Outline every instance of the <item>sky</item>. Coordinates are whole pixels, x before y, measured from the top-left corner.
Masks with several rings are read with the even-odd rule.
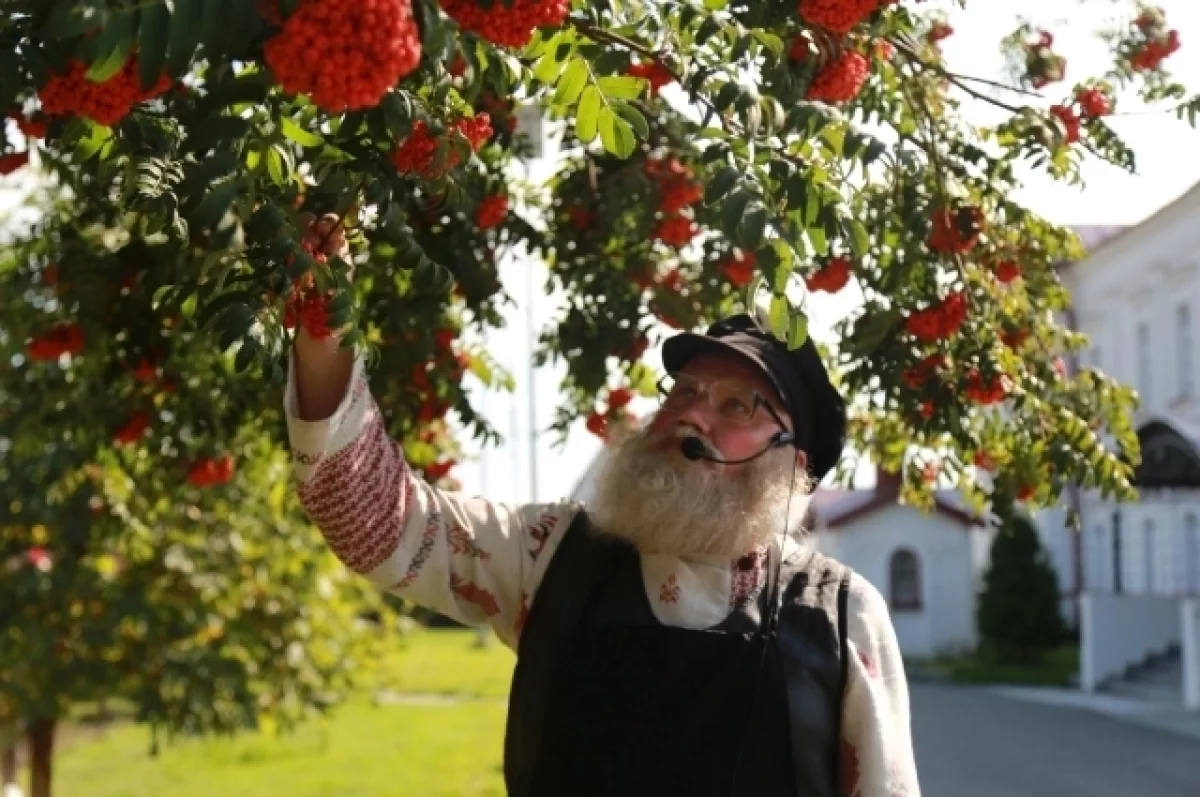
[[[487,344],[492,354],[517,377],[518,389],[512,395],[473,389],[477,406],[507,440],[500,448],[474,452],[456,471],[465,491],[503,502],[552,501],[568,496],[602,446],[578,423],[562,449],[554,446],[548,433],[532,434],[550,425],[564,368],[560,365],[530,373],[531,339],[555,316],[555,302],[541,294],[547,272],[538,261],[520,260],[503,264],[502,281],[519,305],[508,313],[508,327],[489,336]],[[1200,180],[1200,134],[1170,115],[1117,116],[1111,123],[1138,154],[1138,174],[1132,175],[1097,161],[1085,166],[1085,188],[1066,186],[1032,175],[1016,198],[1057,223],[1076,225],[1123,225],[1141,222]],[[1092,34],[1127,5],[1123,0],[971,0],[966,12],[943,0],[934,0],[923,7],[947,9],[956,34],[942,43],[948,66],[953,72],[994,79],[1003,77],[998,38],[1017,26],[1022,15],[1053,31],[1057,49],[1069,58],[1068,82],[1104,71],[1107,49]],[[1190,88],[1200,92],[1200,4],[1194,0],[1159,0],[1173,26],[1180,30],[1183,47],[1168,63],[1177,76],[1197,76]],[[811,305],[810,329],[817,340],[831,342],[834,324],[854,309],[859,299],[850,286],[836,297],[818,294]],[[1004,116],[973,100],[964,110],[972,121],[991,124]],[[544,156],[527,164],[531,177],[545,177],[553,167],[555,148],[550,142]],[[0,213],[10,208],[17,195],[14,176],[0,180]],[[660,366],[656,347],[646,355],[651,365]],[[634,409],[646,413],[654,405],[642,401]]]
[[[480,396],[482,407],[506,439],[505,444],[461,465],[456,471],[465,491],[500,501],[553,501],[569,496],[602,446],[598,440],[577,423],[563,449],[552,447],[549,435],[539,434],[535,443],[530,430],[550,425],[563,368],[546,368],[531,376],[528,365],[530,321],[537,330],[554,318],[553,302],[540,293],[546,270],[537,262],[524,261],[505,264],[501,279],[523,306],[510,314],[509,327],[490,338],[489,347],[518,376],[516,394]],[[1017,199],[1057,223],[1072,225],[1130,225],[1143,221],[1200,181],[1200,133],[1168,114],[1115,116],[1111,124],[1138,155],[1138,172],[1134,176],[1095,160],[1084,166],[1084,187],[1066,186],[1031,173]],[[1003,62],[998,40],[1027,18],[1055,33],[1057,50],[1069,58],[1067,89],[1077,79],[1102,73],[1109,63],[1107,47],[1093,35],[1127,5],[1107,0],[971,0],[966,12],[947,2],[929,2],[926,7],[946,9],[956,34],[942,44],[949,69],[957,73],[1002,80]],[[1161,0],[1170,23],[1180,31],[1183,47],[1168,63],[1177,76],[1198,76],[1188,88],[1200,92],[1200,4],[1193,0]],[[820,294],[814,298],[810,323],[813,337],[829,343],[835,323],[853,310],[860,299],[849,287],[836,297]],[[994,123],[1006,115],[974,100],[963,109],[975,123]],[[533,174],[544,174],[552,167],[553,145],[549,145],[545,160],[529,164]],[[538,297],[529,311],[529,279],[534,279]],[[655,349],[646,356],[656,368],[661,364]],[[864,470],[856,484],[870,484],[870,473]],[[644,413],[654,404],[645,401],[634,406]],[[537,423],[531,425],[530,396]],[[1058,99],[1048,92],[1046,105]],[[1119,106],[1121,112],[1141,109]]]

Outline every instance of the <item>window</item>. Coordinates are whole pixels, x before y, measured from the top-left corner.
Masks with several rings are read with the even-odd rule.
[[[1089,592],[1111,591],[1113,587],[1112,583],[1111,572],[1107,566],[1111,547],[1109,530],[1106,524],[1098,524],[1088,540],[1085,579],[1085,586]]]
[[[1178,396],[1182,398],[1192,397],[1196,391],[1195,376],[1195,355],[1191,314],[1189,305],[1183,304],[1177,308],[1176,316],[1177,338],[1177,357]]]
[[[1138,389],[1141,395],[1141,408],[1149,408],[1153,402],[1153,359],[1151,347],[1149,324],[1143,323],[1138,325],[1137,336],[1137,347]]]
[[[1152,519],[1147,518],[1144,522],[1143,537],[1143,585],[1145,594],[1152,594],[1156,592],[1156,550],[1155,525]]]
[[[1194,514],[1187,514],[1184,520],[1184,577],[1183,588],[1185,592],[1196,594],[1200,592],[1200,519]]]
[[[892,610],[903,611],[919,611],[922,607],[922,599],[920,573],[920,563],[916,554],[910,550],[899,550],[891,555],[889,570],[890,601]]]

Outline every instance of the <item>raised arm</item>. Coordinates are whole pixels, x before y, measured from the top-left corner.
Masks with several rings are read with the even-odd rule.
[[[384,589],[467,624],[490,624],[507,644],[514,645],[549,557],[577,510],[567,503],[511,506],[433,488],[410,469],[399,444],[388,436],[359,359],[339,347],[336,336],[317,340],[301,329],[291,355],[285,405],[300,502],[340,560]],[[336,235],[328,236],[331,253],[346,245]],[[316,226],[318,235],[328,233],[325,219]]]

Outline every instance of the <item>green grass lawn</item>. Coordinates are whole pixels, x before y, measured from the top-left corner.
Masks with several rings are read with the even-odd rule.
[[[476,649],[472,631],[440,630],[419,632],[385,661],[371,679],[390,692],[411,695],[456,695],[458,700],[426,704],[386,700],[375,704],[376,689],[366,687],[327,719],[310,722],[290,735],[244,734],[234,738],[185,740],[164,747],[156,759],[148,755],[148,730],[127,723],[77,735],[55,759],[55,794],[94,797],[277,797],[330,797],[337,795],[503,796],[502,747],[508,685],[515,659],[512,653],[493,639],[490,648]]]
[[[933,667],[945,672],[955,681],[974,684],[1001,684],[1031,686],[1069,686],[1079,672],[1079,648],[1075,646],[1065,646],[1049,652],[1038,664],[1026,665],[1002,664],[985,655],[981,654],[936,662]]]

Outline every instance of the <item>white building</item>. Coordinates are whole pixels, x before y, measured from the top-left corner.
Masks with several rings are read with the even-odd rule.
[[[1091,492],[1076,496],[1083,531],[1077,547],[1082,593],[1080,604],[1083,689],[1123,688],[1143,676],[1159,683],[1152,696],[1180,701],[1189,708],[1200,709],[1200,351],[1196,342],[1200,332],[1200,189],[1199,185],[1149,219],[1093,248],[1088,258],[1063,270],[1064,278],[1074,298],[1074,322],[1095,344],[1082,358],[1082,365],[1098,368],[1138,390],[1142,402],[1135,417],[1143,460],[1135,475],[1141,501],[1120,506]]]
[[[977,645],[976,607],[993,535],[962,503],[955,491],[938,491],[932,513],[898,503],[899,477],[881,473],[874,488],[854,490],[819,489],[814,495],[808,525],[815,548],[854,568],[880,591],[888,603],[902,653],[907,658],[925,658],[970,651]]]

